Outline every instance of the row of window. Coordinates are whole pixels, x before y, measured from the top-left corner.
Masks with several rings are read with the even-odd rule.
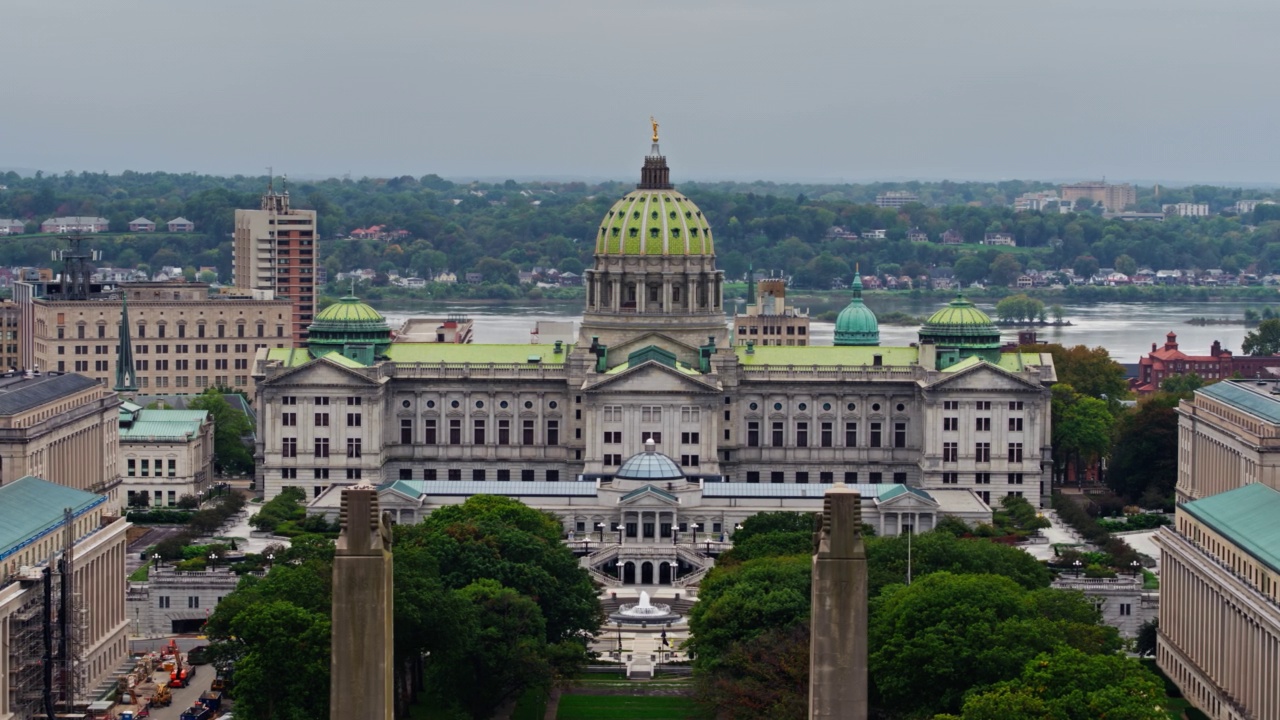
[[[991,417],[979,417],[975,419],[975,431],[980,432],[991,432]],[[943,432],[959,431],[959,417],[945,417],[943,420]],[[1008,420],[1008,430],[1012,432],[1019,432],[1023,430],[1023,418],[1019,417],[1010,417]]]
[[[326,427],[330,426],[330,414],[327,412],[317,412],[313,414],[313,425],[317,427]],[[281,425],[287,427],[296,427],[298,424],[297,419],[299,415],[295,412],[285,412],[281,414]],[[346,427],[358,427],[362,426],[362,413],[348,412],[346,415]]]
[[[489,426],[488,419],[474,418],[471,424],[471,445],[486,445],[490,437],[488,433]],[[512,421],[508,419],[497,419],[494,439],[497,445],[512,445]],[[536,421],[532,419],[520,420],[520,445],[536,445]],[[434,419],[424,419],[423,444],[432,445],[440,444],[438,434],[438,421]],[[447,428],[448,432],[448,444],[453,445],[463,444],[463,428],[461,419],[449,419]],[[545,445],[552,446],[559,445],[559,420],[546,420],[544,426]],[[412,445],[414,436],[413,418],[401,418],[400,443]]]
[[[960,474],[956,472],[943,472],[941,479],[942,483],[954,485],[959,484]],[[1008,473],[1006,476],[1006,482],[1010,485],[1022,485],[1024,481],[1024,473]],[[992,473],[975,473],[974,478],[975,484],[983,485],[987,485],[991,484]]]
[[[975,462],[982,463],[991,463],[991,442],[977,442],[975,446]],[[943,442],[943,462],[959,462],[958,442]],[[1021,463],[1023,459],[1023,443],[1008,443],[1007,450],[1007,461],[1011,463]]]
[[[483,482],[488,480],[488,471],[480,468],[470,470],[470,480]],[[536,478],[536,471],[532,469],[520,469],[519,479],[523,482],[534,482]],[[512,480],[512,469],[496,469],[495,474],[495,480],[504,482]],[[453,468],[446,471],[446,479],[450,481],[461,481],[463,477],[463,469]],[[422,471],[422,480],[427,481],[434,481],[439,479],[438,469],[428,468]],[[557,483],[560,479],[560,471],[555,469],[547,469],[544,475],[545,481]],[[399,470],[399,480],[413,480],[413,469],[403,468]]]
[[[621,431],[603,431],[603,440],[604,444],[619,444],[623,442],[623,435]],[[700,432],[693,431],[691,432],[680,432],[681,444],[700,444]],[[659,431],[645,431],[640,434],[642,443],[646,443],[651,439],[657,444],[662,444],[662,433]]]
[[[119,352],[119,346],[95,345],[91,354],[89,345],[72,345],[73,355],[87,355],[94,354],[98,355],[115,354]],[[165,355],[169,354],[171,345],[154,345],[154,353],[151,353],[152,346],[143,344],[132,346],[135,355],[143,355],[152,354]],[[195,354],[209,354],[210,345],[206,344],[187,345],[183,344],[172,345],[173,353],[180,354],[188,354],[194,346]],[[231,345],[227,344],[213,344],[215,354],[227,354]],[[249,352],[250,344],[234,344],[234,353],[245,354]],[[55,354],[64,355],[67,346],[58,345]],[[267,347],[266,343],[253,345],[254,351]]]
[[[655,523],[640,523],[630,522],[623,524],[615,521],[610,523],[610,527],[607,531],[613,533],[622,531],[630,538],[641,537],[636,532],[642,532],[644,538],[653,538],[656,530],[660,538],[670,538],[673,531],[686,534],[691,528],[706,531],[705,527],[698,523],[680,522],[674,525],[670,523],[658,523],[655,528]],[[586,521],[579,520],[574,524],[577,533],[604,532],[604,528],[588,528]],[[717,534],[722,532],[723,527],[721,522],[712,522],[709,532],[713,534]]]
[[[172,378],[172,387],[185,388],[193,385],[197,388],[205,388],[210,386],[210,376],[194,376],[194,382],[192,377],[184,376],[177,376]],[[231,385],[233,379],[235,387],[243,387],[248,385],[249,376],[245,375],[235,376],[213,376],[212,386],[225,387]],[[84,373],[90,371],[89,361],[74,361],[73,366],[73,372]],[[170,378],[166,376],[159,376],[154,378],[154,388],[167,388],[171,386]],[[94,362],[94,370],[98,372],[107,372],[111,370],[111,361],[103,360]],[[134,379],[138,388],[145,389],[151,385],[151,378],[140,376]],[[61,372],[67,372],[64,361],[58,361],[56,371]],[[139,371],[147,371],[146,364],[142,362],[143,367],[134,367]],[[217,369],[226,369],[224,366]]]
[[[137,491],[129,490],[127,496],[127,502],[130,507],[136,506],[140,504],[148,504],[154,507],[162,507],[165,503],[165,498],[164,491],[158,490],[154,491],[153,499],[149,498],[147,491]],[[177,503],[176,491],[171,490],[167,492],[167,506],[171,507],[175,507]]]
[[[313,468],[312,471],[313,480],[328,480],[330,477],[330,468]],[[282,480],[297,480],[299,468],[281,468],[281,474]],[[345,468],[346,480],[358,480],[362,479],[362,470],[358,468]]]
[[[769,483],[780,484],[786,482],[786,471],[770,471],[769,476]],[[796,471],[794,475],[796,484],[804,484],[812,482],[812,474],[807,471]],[[847,484],[859,484],[859,473],[855,471],[844,471],[842,480]],[[835,473],[830,471],[824,471],[817,474],[819,483],[830,484],[834,482]],[[762,476],[761,471],[746,471],[746,483],[760,483]],[[867,483],[878,484],[883,482],[884,473],[877,471],[868,473]],[[908,475],[905,471],[891,473],[893,484],[906,484]]]
[[[992,401],[986,400],[975,401],[975,409],[981,411],[990,411],[992,408]],[[944,410],[960,410],[960,401],[956,400],[947,400],[943,402]],[[1008,401],[1008,409],[1012,411],[1020,411],[1024,409],[1024,401]]]
[[[820,422],[816,439],[810,437],[810,423],[803,421],[795,423],[793,434],[794,442],[789,446],[800,447],[809,447],[812,440],[816,440],[816,447],[834,447],[835,438],[833,422]],[[770,445],[774,447],[788,447],[785,423],[781,421],[773,421],[770,427]],[[879,422],[869,422],[868,446],[874,448],[883,447],[885,441],[883,423]],[[907,447],[907,422],[894,422],[890,447],[903,448]],[[761,447],[761,422],[750,420],[747,424],[747,447]],[[844,427],[844,440],[843,447],[858,447],[858,422],[845,422]]]
[[[641,421],[647,423],[661,423],[663,406],[640,406]],[[604,422],[623,422],[623,405],[611,405],[602,407]],[[696,406],[683,406],[680,410],[680,422],[685,423],[700,423],[700,408]]]
[[[151,474],[151,460],[147,458],[136,459],[128,457],[126,465],[128,478],[137,476],[144,477],[159,477],[166,476],[164,460],[158,458],[154,460],[154,475]],[[169,458],[167,462],[167,477],[176,477],[176,459]]]
[[[326,458],[330,456],[330,438],[314,438],[313,456]],[[296,458],[298,450],[297,437],[287,437],[282,439],[282,456],[286,458]],[[347,438],[346,447],[346,456],[350,458],[358,458],[362,456],[362,438]]]
[[[326,406],[330,405],[331,398],[327,396],[310,397],[310,399],[314,405]],[[281,405],[294,406],[298,404],[298,396],[281,396]],[[356,396],[348,396],[344,399],[347,406],[358,406],[362,405],[362,397]]]
[[[158,596],[158,608],[163,609],[171,609],[171,600],[170,596]],[[187,596],[188,609],[200,609],[200,596]],[[215,603],[220,602],[222,598],[220,596]]]
[[[138,323],[136,337],[141,338],[147,337],[146,333],[147,325],[143,323]],[[256,337],[265,337],[265,323],[256,323]],[[86,325],[77,325],[77,339],[86,339]],[[205,338],[205,324],[201,323],[196,325],[197,333],[195,337],[200,338]],[[106,339],[106,325],[97,325],[97,338]],[[226,337],[225,324],[218,323],[216,338]],[[178,324],[177,338],[187,338],[185,324]],[[245,330],[245,324],[237,324],[236,337],[247,337]],[[158,325],[158,334],[154,337],[166,338],[166,325]],[[57,327],[57,339],[65,339],[65,327]],[[276,325],[276,337],[284,337],[284,326]]]

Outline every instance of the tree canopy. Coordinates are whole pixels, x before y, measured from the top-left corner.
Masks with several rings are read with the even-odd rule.
[[[1272,355],[1280,353],[1280,318],[1264,319],[1256,329],[1252,330],[1245,336],[1242,347],[1242,352],[1246,355]]]
[[[252,433],[253,429],[252,423],[246,415],[228,402],[221,391],[215,388],[210,388],[188,403],[188,409],[208,411],[214,423],[214,446],[215,462],[222,473],[245,473],[252,472],[254,465],[252,452],[246,444],[244,438]]]

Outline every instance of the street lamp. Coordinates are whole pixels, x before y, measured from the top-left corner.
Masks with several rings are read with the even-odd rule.
[[[1078,559],[1071,563],[1075,570],[1077,578],[1080,574],[1080,569],[1082,566],[1082,562]]]
[[[691,527],[693,532],[692,541],[693,544],[696,545],[697,539],[697,532],[702,526],[698,523],[694,523]]]
[[[158,570],[159,564],[162,557],[157,553],[153,553],[152,557],[153,563],[153,568]]]
[[[212,569],[216,569],[216,562],[218,558],[217,553],[211,553],[208,557]]]
[[[677,561],[668,561],[671,569],[670,578],[671,576],[671,584],[674,586],[676,582],[678,574],[678,570],[679,566]]]
[[[603,531],[605,526],[603,522],[599,522],[595,525],[599,534],[599,542],[603,543]]]
[[[268,564],[268,569],[272,566],[275,558],[274,553],[268,553],[265,557]]]
[[[617,651],[619,659],[621,659],[622,647],[621,632],[621,628],[622,624],[621,621],[616,621],[617,635]]]
[[[1134,577],[1138,574],[1140,567],[1140,562],[1134,559],[1130,564]]]

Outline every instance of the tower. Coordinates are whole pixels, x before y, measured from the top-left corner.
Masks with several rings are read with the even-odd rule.
[[[865,720],[868,716],[868,584],[865,545],[862,536],[860,494],[841,483],[826,492],[814,539],[815,549],[812,562],[809,718],[813,720]]]
[[[308,338],[307,330],[313,320],[316,298],[315,280],[318,263],[317,211],[292,208],[287,189],[281,192],[274,191],[274,181],[270,181],[257,210],[237,209],[235,215],[233,254],[234,285],[239,289],[271,291],[276,299],[289,299],[292,305],[291,337],[296,346]]]
[[[726,319],[723,306],[723,273],[716,269],[711,229],[700,208],[673,188],[667,163],[659,148],[657,125],[654,121],[653,143],[641,169],[640,183],[610,208],[600,223],[596,238],[594,267],[585,271],[587,298],[578,344],[585,348],[595,336],[606,346],[641,336],[647,331],[664,334],[688,348],[697,348],[713,335],[721,348],[727,345]]]
[[[115,390],[120,393],[137,393],[136,375],[131,342],[127,301],[127,291],[124,291],[122,302],[122,311],[119,332],[119,339]]]
[[[393,582],[390,525],[379,513],[376,489],[372,485],[362,484],[342,490],[340,516],[341,531],[337,542],[333,573],[331,651],[331,719],[338,720],[364,719],[371,720],[392,720],[394,711],[393,694]]]

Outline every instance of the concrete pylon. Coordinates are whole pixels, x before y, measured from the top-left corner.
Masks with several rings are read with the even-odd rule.
[[[868,583],[865,547],[861,533],[861,494],[839,483],[825,493],[823,511],[816,524],[812,570],[809,720],[865,720],[868,716]]]
[[[379,513],[376,488],[362,484],[341,491],[341,531],[337,543],[333,572],[331,661],[331,720],[392,720],[394,712],[393,691],[393,581],[390,524]]]

